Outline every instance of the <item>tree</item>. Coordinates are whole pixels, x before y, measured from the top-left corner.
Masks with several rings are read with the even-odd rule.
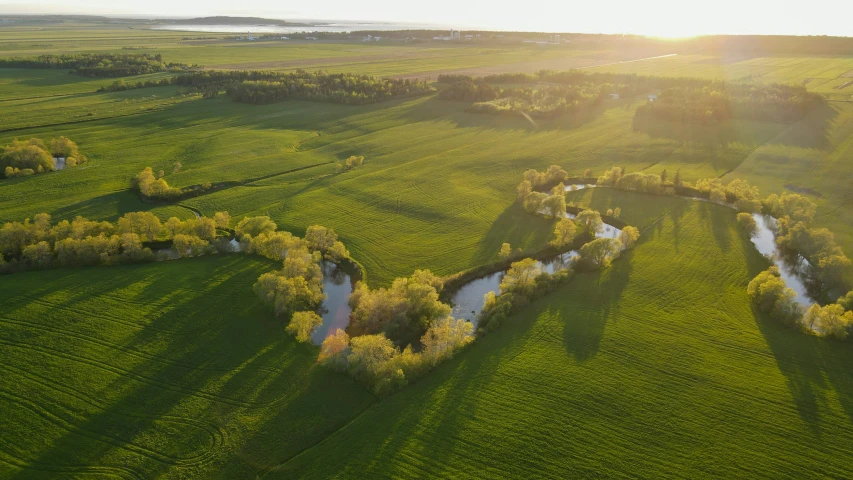
[[[510,243],[503,243],[499,252],[498,256],[503,259],[506,259],[510,257],[512,253],[512,251]]]
[[[737,221],[739,225],[747,235],[751,238],[755,236],[758,232],[757,224],[752,214],[743,212],[737,214]]]
[[[663,170],[660,175],[661,183],[664,184],[665,184],[668,177],[668,173],[666,169],[663,169]]]
[[[257,216],[255,217],[245,217],[237,223],[235,229],[236,235],[240,238],[246,235],[253,237],[263,233],[271,233],[277,229],[277,225],[267,216]]]
[[[552,243],[558,247],[562,247],[570,244],[574,239],[577,229],[577,225],[573,220],[564,217],[556,223],[554,232],[555,238]]]
[[[140,236],[143,241],[151,241],[155,239],[163,228],[161,221],[152,212],[130,212],[118,219],[118,229],[120,233],[134,233]]]
[[[553,218],[561,218],[565,217],[566,209],[566,203],[564,195],[565,194],[564,189],[560,189],[560,194],[548,196],[543,203],[543,206],[547,214]]]
[[[60,137],[54,138],[50,141],[50,149],[53,156],[58,157],[64,157],[66,158],[79,156],[79,150],[77,144],[62,135]]]
[[[773,266],[758,275],[748,284],[747,293],[760,311],[770,314],[773,318],[786,323],[795,323],[803,316],[799,304],[795,301],[796,293],[785,285],[777,267]]]
[[[352,338],[350,342],[351,352],[347,358],[350,373],[356,378],[371,386],[375,394],[380,395],[389,393],[407,382],[401,369],[397,368],[395,360],[399,355],[399,351],[390,340],[380,333],[376,335],[363,335]]]
[[[683,183],[682,178],[680,173],[680,169],[678,169],[675,175],[673,180],[673,184],[677,187],[681,187]]]
[[[209,245],[209,242],[193,235],[178,234],[173,237],[173,247],[177,252],[179,257],[183,258],[201,255]]]
[[[803,319],[803,323],[810,329],[817,332],[823,336],[834,337],[841,340],[847,338],[853,325],[853,312],[847,311],[839,304],[830,304],[822,307],[818,304],[814,304],[807,312]]]
[[[310,251],[317,251],[324,253],[332,247],[338,239],[337,235],[333,229],[317,225],[308,226],[304,239]]]
[[[46,268],[50,266],[53,260],[53,254],[50,245],[45,241],[39,241],[38,243],[24,247],[22,254],[23,258],[27,260],[34,268]]]
[[[592,210],[583,210],[576,216],[575,221],[582,232],[590,236],[594,236],[602,231],[604,225],[599,212]]]
[[[613,210],[613,218],[617,219],[620,218],[621,214],[621,208],[617,207]]]
[[[640,236],[640,232],[636,227],[630,226],[626,226],[621,230],[619,237],[619,242],[623,251],[632,248],[635,243]]]
[[[578,261],[582,263],[599,269],[604,268],[609,265],[613,257],[618,253],[620,244],[616,240],[607,238],[598,238],[582,246],[579,252]]]
[[[215,212],[214,217],[213,215],[213,220],[217,228],[222,229],[228,229],[230,225],[231,221],[231,215],[226,211],[221,212]]]
[[[591,169],[587,168],[584,172],[584,174],[583,174],[585,178],[588,178],[592,176],[592,172]]]
[[[532,192],[532,186],[530,181],[524,179],[517,188],[517,200],[520,202],[524,202],[525,198]]]
[[[325,338],[321,345],[321,349],[318,360],[322,364],[327,365],[340,370],[346,368],[347,364],[347,358],[350,352],[349,344],[351,339],[348,334],[342,329],[337,329],[335,333]]]
[[[510,292],[529,293],[535,285],[535,280],[542,272],[540,263],[533,258],[527,258],[511,264],[510,268],[504,276],[500,285],[501,292]]]
[[[542,210],[545,205],[545,203],[550,197],[546,194],[539,192],[532,192],[526,196],[524,200],[524,206],[525,210],[531,213],[538,213]]]
[[[428,363],[434,365],[443,360],[452,357],[457,350],[472,342],[473,324],[463,319],[456,319],[449,316],[444,318],[436,320],[430,327],[421,339],[421,343],[423,347],[422,355],[424,355]]]
[[[845,295],[839,298],[837,302],[840,305],[846,310],[853,310],[853,289]]]
[[[286,328],[287,333],[293,334],[298,342],[309,342],[313,333],[318,327],[322,325],[323,320],[317,313],[309,311],[300,311],[294,313],[290,322]]]

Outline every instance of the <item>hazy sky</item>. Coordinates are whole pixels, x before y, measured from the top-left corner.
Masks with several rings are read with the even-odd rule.
[[[234,15],[300,19],[315,18],[323,19],[416,22],[486,28],[543,31],[630,33],[671,36],[717,33],[746,34],[853,35],[853,0],[718,0],[706,1],[684,0],[585,0],[581,1],[559,0],[518,1],[454,0],[407,1],[403,0],[321,0],[308,1],[252,0],[242,2],[231,0],[54,0],[27,2],[0,0],[0,13],[75,13],[176,16]]]

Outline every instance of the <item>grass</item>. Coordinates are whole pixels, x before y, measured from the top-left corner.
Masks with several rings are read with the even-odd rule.
[[[183,202],[207,214],[226,209],[234,216],[268,214],[283,228],[299,233],[313,223],[335,227],[356,257],[367,267],[371,281],[383,285],[418,268],[430,268],[443,276],[494,261],[501,244],[508,240],[514,247],[539,248],[549,239],[551,224],[529,219],[513,204],[515,188],[524,170],[556,163],[579,175],[588,167],[600,171],[618,164],[633,172],[641,169],[680,168],[685,179],[720,175],[738,166],[756,147],[785,128],[777,124],[741,122],[710,130],[683,131],[633,124],[634,101],[613,102],[590,114],[531,124],[525,119],[465,113],[465,104],[426,97],[361,107],[299,102],[260,106],[236,104],[225,98],[210,100],[177,96],[180,101],[156,111],[81,123],[8,132],[5,142],[15,137],[64,135],[77,141],[91,160],[87,167],[3,182],[0,186],[0,220],[20,219],[45,210],[62,219],[80,214],[98,218],[114,218],[130,210],[149,208],[127,191],[130,178],[147,166],[166,171],[170,185],[182,186],[221,181],[251,182]],[[333,163],[352,155],[365,155],[366,165],[354,171],[332,177]],[[79,102],[104,103],[112,94],[92,94]],[[179,173],[171,173],[175,161],[184,165]]]
[[[0,478],[88,477],[107,476],[122,478],[189,477],[253,478],[252,472],[278,459],[291,457],[345,424],[373,401],[373,397],[345,377],[315,367],[316,348],[296,343],[250,289],[258,275],[273,268],[272,262],[228,256],[142,265],[34,272],[0,278],[4,299],[0,311],[0,370],[4,379],[0,392],[0,408],[4,413],[0,422]]]
[[[754,315],[745,292],[746,282],[767,265],[735,227],[734,211],[711,204],[624,194],[618,201],[624,208],[623,218],[644,228],[638,248],[603,273],[581,275],[413,386],[374,406],[322,443],[273,469],[263,478],[413,478],[422,477],[519,478],[636,477],[645,478],[763,478],[846,477],[851,474],[853,427],[853,389],[848,372],[853,356],[850,346],[800,335]],[[593,198],[618,192],[588,191]]]
[[[640,245],[603,274],[583,274],[403,392],[379,402],[345,377],[315,366],[316,347],[296,345],[250,291],[253,281],[273,264],[240,256],[222,256],[145,265],[46,271],[0,277],[0,369],[5,380],[0,387],[0,477],[93,476],[193,478],[460,477],[850,477],[853,458],[853,383],[848,372],[853,356],[849,346],[801,335],[757,317],[747,302],[745,284],[767,264],[737,230],[732,210],[708,204],[593,188],[569,194],[568,200],[601,210],[620,206],[623,220],[643,229]],[[426,267],[443,276],[495,261],[501,244],[539,249],[552,237],[553,223],[525,213],[513,200],[523,170],[559,164],[573,174],[620,166],[632,171],[680,171],[686,180],[716,176],[745,178],[770,194],[792,184],[821,192],[817,223],[833,230],[849,255],[853,250],[850,171],[853,113],[848,103],[835,101],[794,125],[738,121],[712,128],[632,121],[641,98],[610,102],[588,114],[542,122],[466,113],[464,104],[423,97],[358,107],[302,102],[257,106],[178,95],[172,87],[94,94],[104,80],[83,79],[58,71],[0,70],[3,145],[15,138],[67,136],[78,142],[90,163],[60,172],[0,181],[0,221],[19,220],[45,210],[59,220],[79,215],[110,220],[130,211],[151,210],[162,218],[228,210],[234,216],[269,215],[283,228],[300,235],[312,223],[334,227],[375,286]],[[0,55],[71,51],[122,51],[121,46],[141,46],[174,61],[209,63],[299,62],[390,75],[493,62],[512,65],[525,50],[484,52],[479,49],[339,44],[245,45],[180,40],[196,34],[115,29],[16,29],[0,32]],[[846,66],[842,58],[731,60],[678,57],[601,68],[662,74],[762,75],[761,80],[808,75],[815,89]],[[146,165],[163,171],[173,187],[231,180],[236,186],[169,206],[144,203],[128,189],[130,179]],[[334,176],[334,162],[352,155],[365,155],[365,166]]]

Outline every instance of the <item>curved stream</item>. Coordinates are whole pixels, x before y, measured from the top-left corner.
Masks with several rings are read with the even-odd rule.
[[[319,345],[327,337],[339,329],[346,329],[351,311],[349,301],[353,286],[353,278],[339,266],[326,260],[321,263],[324,291],[327,296],[321,307],[322,325],[316,329],[312,335],[312,343]],[[776,219],[767,215],[753,214],[758,228],[757,233],[751,240],[759,252],[769,258],[778,268],[787,286],[794,290],[797,302],[807,308],[815,302],[809,295],[806,282],[810,265],[802,256],[793,261],[779,252],[775,242]],[[507,270],[503,270],[474,279],[460,287],[452,297],[453,308],[452,315],[472,322],[476,330],[478,316],[484,304],[484,295],[490,292],[500,293],[500,284]],[[570,268],[578,254],[575,249],[537,262],[542,271],[552,274],[558,271]],[[612,225],[606,224],[596,238],[618,238],[622,230]],[[594,185],[575,185],[574,190],[597,187]],[[239,242],[231,240],[234,251],[241,251]],[[169,258],[177,258],[177,253],[172,249],[168,249]],[[576,214],[566,213],[566,217],[574,219]],[[700,198],[694,199],[709,202],[711,200]],[[733,206],[711,202],[728,207]]]

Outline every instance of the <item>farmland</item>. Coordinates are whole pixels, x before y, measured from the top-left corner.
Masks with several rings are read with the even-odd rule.
[[[241,478],[605,477],[684,478],[718,477],[841,478],[853,476],[853,349],[846,343],[800,334],[755,312],[746,293],[746,284],[768,265],[737,226],[734,211],[717,205],[603,188],[569,192],[566,201],[601,211],[620,207],[623,221],[642,230],[639,245],[602,272],[580,274],[423,378],[388,398],[379,399],[348,377],[317,364],[317,347],[297,343],[251,289],[258,276],[278,266],[256,256],[222,255],[147,264],[36,271],[0,276],[0,409],[0,477]],[[503,243],[528,251],[542,249],[553,237],[554,221],[525,213],[514,191],[526,169],[559,165],[574,176],[619,166],[630,172],[681,174],[684,180],[745,178],[765,194],[804,189],[818,206],[814,225],[830,229],[848,256],[853,252],[853,104],[845,98],[853,56],[720,57],[693,53],[619,64],[648,55],[593,45],[559,48],[348,42],[239,43],[220,35],[122,28],[79,26],[0,29],[0,56],[69,52],[161,53],[165,60],[217,68],[322,69],[384,76],[430,78],[440,72],[536,71],[546,64],[606,71],[764,82],[792,82],[829,97],[827,103],[794,123],[733,119],[714,126],[635,121],[636,109],[647,102],[646,95],[605,101],[593,108],[548,120],[468,113],[467,104],[425,95],[360,106],[291,100],[269,105],[239,104],[222,95],[208,99],[172,85],[113,92],[95,92],[116,79],[90,79],[59,70],[0,69],[0,145],[19,139],[67,136],[90,160],[74,169],[0,180],[0,224],[48,212],[56,221],[80,216],[113,221],[127,212],[151,211],[163,220],[226,211],[234,218],[267,214],[281,229],[300,235],[316,223],[334,228],[375,289],[423,267],[443,276],[494,263]],[[131,179],[148,165],[178,188],[225,181],[226,187],[174,203],[145,201],[130,188]],[[334,164],[354,155],[366,158],[363,166],[339,173]],[[169,76],[157,74],[124,79],[132,82]]]

